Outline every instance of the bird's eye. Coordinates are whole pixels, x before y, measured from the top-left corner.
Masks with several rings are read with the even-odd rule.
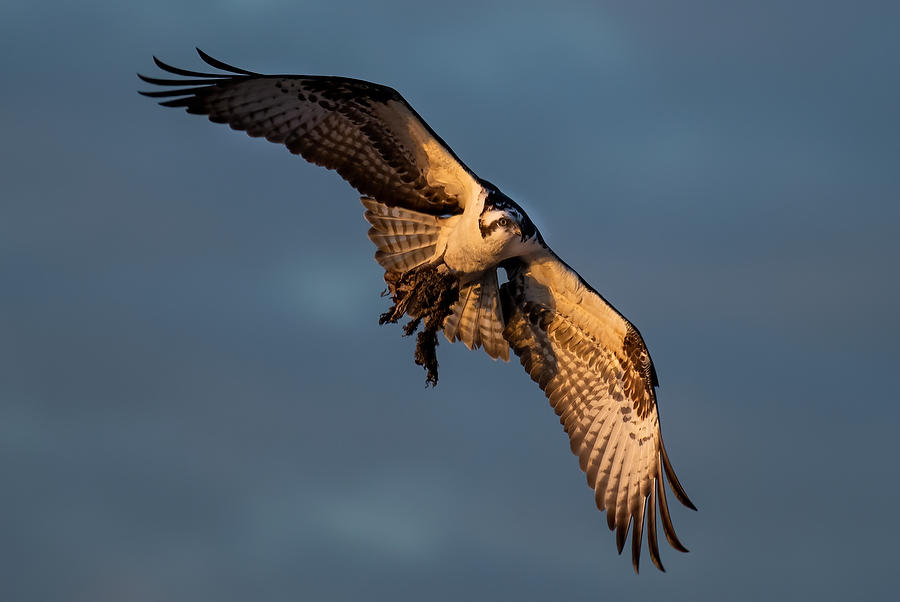
[[[508,218],[504,217],[498,220],[498,225],[502,227],[506,227],[510,224],[510,220]]]

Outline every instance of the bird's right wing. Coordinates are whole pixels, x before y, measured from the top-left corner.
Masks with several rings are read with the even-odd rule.
[[[300,154],[310,162],[335,170],[361,193],[389,206],[397,206],[435,215],[461,213],[465,206],[483,192],[478,179],[430,127],[394,89],[365,81],[339,77],[292,75],[263,75],[228,65],[209,56],[198,49],[201,58],[210,65],[227,73],[212,74],[190,71],[168,65],[153,57],[158,68],[182,78],[166,79],[138,75],[144,82],[168,88],[140,94],[167,99],[159,104],[169,107],[185,107],[189,113],[209,115],[209,119],[286,146],[292,153]]]
[[[606,510],[609,529],[615,529],[618,550],[621,554],[629,529],[633,524],[632,557],[634,568],[638,571],[642,536],[646,516],[650,556],[656,566],[662,570],[657,540],[656,515],[658,510],[668,542],[678,550],[686,551],[675,535],[666,500],[663,472],[679,501],[694,509],[676,477],[663,446],[655,396],[656,375],[644,342],[635,328],[549,249],[527,259],[515,258],[504,263],[509,280],[501,289],[507,326],[503,333],[531,377],[544,391],[569,436],[572,451],[578,456],[599,510]]]

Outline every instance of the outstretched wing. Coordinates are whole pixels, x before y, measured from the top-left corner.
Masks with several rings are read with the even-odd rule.
[[[655,516],[659,513],[668,542],[678,550],[687,551],[675,535],[666,501],[663,471],[679,501],[695,510],[678,481],[662,443],[655,397],[656,375],[648,352],[638,331],[549,249],[529,259],[517,258],[504,264],[510,281],[503,285],[504,312],[508,323],[503,333],[529,374],[545,392],[569,436],[572,451],[578,456],[599,510],[606,510],[609,529],[615,529],[620,554],[632,524],[632,562],[638,571],[642,536],[646,516],[650,556],[661,571]]]
[[[364,81],[340,77],[258,74],[228,65],[198,50],[201,58],[210,65],[225,72],[220,74],[199,73],[170,66],[155,58],[158,68],[182,78],[164,79],[138,75],[146,83],[175,88],[140,93],[150,97],[171,98],[159,104],[169,107],[185,107],[189,113],[209,115],[209,119],[286,146],[292,153],[301,155],[310,162],[335,170],[360,192],[390,206],[399,206],[437,215],[458,213],[482,191],[478,179],[403,98],[392,88]]]

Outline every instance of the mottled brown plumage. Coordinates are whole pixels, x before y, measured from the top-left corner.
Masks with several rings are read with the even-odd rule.
[[[401,206],[436,215],[461,212],[467,194],[477,186],[477,178],[395,90],[389,87],[351,78],[324,76],[262,75],[227,65],[199,51],[204,61],[230,74],[207,74],[183,70],[154,59],[160,68],[173,74],[204,78],[187,80],[153,78],[139,75],[145,82],[163,86],[193,86],[142,93],[155,98],[178,97],[159,103],[168,107],[184,107],[189,113],[207,115],[210,120],[286,146],[292,153],[301,155],[310,162],[335,170],[361,193],[392,206]],[[455,181],[441,182],[429,177],[429,166],[451,161],[460,169]]]

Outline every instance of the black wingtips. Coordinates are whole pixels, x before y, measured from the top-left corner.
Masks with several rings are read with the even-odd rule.
[[[643,530],[646,507],[646,498],[642,498],[640,510],[632,515],[633,528],[632,539],[632,563],[636,574],[639,574],[641,550],[643,537]]]
[[[687,495],[683,487],[679,481],[669,459],[661,437],[660,438],[660,453],[666,477],[677,499],[685,506],[697,512],[696,507]]]
[[[221,70],[240,75],[255,76],[261,75],[257,73],[230,65],[212,57],[196,46],[195,49],[202,60],[209,65]]]
[[[219,80],[232,78],[236,75],[245,76],[259,76],[259,73],[254,72],[236,67],[214,58],[199,48],[195,48],[201,59],[207,64],[227,73],[207,73],[180,68],[169,64],[163,61],[155,55],[152,56],[154,64],[161,70],[171,74],[183,77],[202,78],[206,80],[215,79]],[[175,80],[160,80],[156,82],[149,81],[146,77],[139,74],[138,75],[142,80],[159,85],[173,85]],[[181,81],[181,86],[185,83],[193,83]]]
[[[146,91],[138,91],[141,95],[153,98],[182,97],[158,103],[167,107],[187,107],[190,113],[196,99],[202,96],[210,89],[217,85],[223,85],[233,80],[260,75],[253,72],[229,65],[212,57],[197,47],[198,56],[207,64],[225,73],[207,73],[179,68],[165,62],[153,55],[153,62],[161,70],[179,78],[164,78],[152,77],[137,73],[138,78],[144,82],[156,86],[168,87],[162,90]]]
[[[616,544],[618,552],[621,555],[624,549],[624,545],[626,541],[629,530],[630,524],[630,520],[624,523],[620,522],[616,529]]]

